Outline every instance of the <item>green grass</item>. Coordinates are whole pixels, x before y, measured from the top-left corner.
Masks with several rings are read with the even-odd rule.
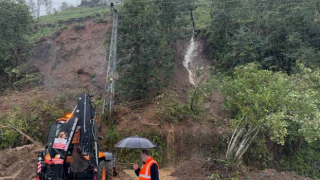
[[[51,35],[57,31],[65,29],[64,28],[64,26],[58,25],[58,23],[63,22],[74,20],[78,20],[84,18],[90,18],[94,19],[96,17],[102,16],[106,14],[111,14],[110,8],[108,6],[104,7],[103,6],[95,7],[84,7],[80,6],[75,8],[70,9],[44,16],[40,16],[39,23],[44,24],[51,24],[51,26],[49,27],[42,27],[37,30],[34,34],[28,37],[30,42],[33,44],[37,42],[41,37],[43,37]],[[116,9],[120,9],[123,5],[121,4],[116,6]]]
[[[111,12],[109,6],[103,7],[104,6],[94,7],[85,7],[79,6],[79,7],[62,11],[63,12],[54,13],[45,16],[41,16],[39,20],[39,23],[49,23],[51,24],[59,22],[64,22],[66,21],[79,19],[89,17],[96,17],[97,15],[101,15],[110,14]],[[194,13],[194,17],[195,21],[196,29],[201,29],[209,25],[211,6],[211,1],[209,0],[199,0],[194,3],[197,7],[197,8]],[[123,4],[118,4],[120,5],[116,5],[116,9],[120,10],[122,8]]]
[[[62,11],[63,12],[54,13],[45,16],[41,16],[39,20],[39,23],[52,23],[63,22],[71,20],[81,19],[82,18],[99,16],[112,13],[111,12],[110,9],[108,6],[104,7],[102,6],[98,6],[100,7],[79,7]],[[123,5],[117,5],[116,8],[119,8]]]
[[[29,40],[32,44],[36,43],[41,37],[43,37],[51,35],[56,31],[62,28],[57,25],[54,25],[50,27],[46,27],[40,28],[33,34],[29,36],[28,35]]]

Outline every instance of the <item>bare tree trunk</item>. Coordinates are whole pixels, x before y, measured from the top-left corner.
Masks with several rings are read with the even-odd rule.
[[[229,143],[228,141],[228,146],[226,154],[226,159],[228,155],[230,150],[230,147],[233,141],[233,139],[235,135],[238,130],[238,126],[239,127],[241,123],[239,123],[235,129],[231,137]]]
[[[245,137],[240,144],[237,150],[233,159],[236,160],[240,153],[246,146],[247,143],[250,138],[250,131],[249,133],[245,135]]]
[[[258,125],[254,127],[255,128],[250,127],[248,132],[245,136],[245,137],[240,144],[233,159],[235,160],[233,161],[238,161],[240,158],[245,152],[248,148],[252,141],[255,137],[259,131],[261,125]],[[253,134],[254,132],[254,136]]]
[[[256,136],[260,130],[259,128],[257,131],[250,141],[250,143],[247,143],[246,147],[241,153],[238,157],[237,156],[235,160],[238,161],[240,160],[249,147],[252,141]]]
[[[237,142],[239,137],[243,134],[246,124],[247,125],[246,121],[245,123],[241,128],[237,134],[234,138],[235,139],[231,139],[230,141],[231,143],[230,148],[228,148],[226,156],[227,158],[230,154],[231,153],[232,153],[235,146]]]

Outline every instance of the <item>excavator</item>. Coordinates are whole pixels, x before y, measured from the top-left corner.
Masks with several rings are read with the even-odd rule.
[[[101,133],[101,126],[96,126],[96,111],[91,101],[91,95],[87,93],[84,93],[79,96],[77,104],[72,113],[65,117],[57,119],[55,123],[51,125],[47,138],[44,151],[38,151],[38,163],[37,176],[36,180],[112,180],[113,177],[117,175],[116,168],[116,157],[110,152],[101,152],[98,143],[98,141],[103,139],[97,136],[97,131]]]

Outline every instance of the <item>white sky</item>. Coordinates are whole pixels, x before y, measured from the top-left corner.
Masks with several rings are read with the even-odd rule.
[[[81,1],[82,0],[52,0],[52,8],[54,8],[58,9],[59,5],[60,7],[63,1],[64,3],[64,1],[68,3],[70,5],[71,5],[75,6],[80,5]],[[46,15],[46,11],[44,6],[41,6],[40,12],[40,16],[45,15]],[[34,4],[37,4],[37,0],[32,0],[36,3]],[[25,1],[28,2],[28,0]]]

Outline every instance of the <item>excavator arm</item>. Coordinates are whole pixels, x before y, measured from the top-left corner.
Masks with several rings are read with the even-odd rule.
[[[100,169],[105,170],[108,168],[101,168],[102,166],[106,166],[115,159],[112,153],[105,153],[99,152],[98,141],[96,129],[95,118],[96,114],[95,109],[92,105],[91,101],[91,97],[87,92],[79,96],[77,104],[68,118],[61,118],[56,121],[56,124],[52,125],[48,136],[45,151],[38,153],[38,177],[40,180],[71,179],[92,179],[96,176]],[[77,131],[76,137],[78,140],[73,140]],[[104,178],[109,180],[110,178]]]

